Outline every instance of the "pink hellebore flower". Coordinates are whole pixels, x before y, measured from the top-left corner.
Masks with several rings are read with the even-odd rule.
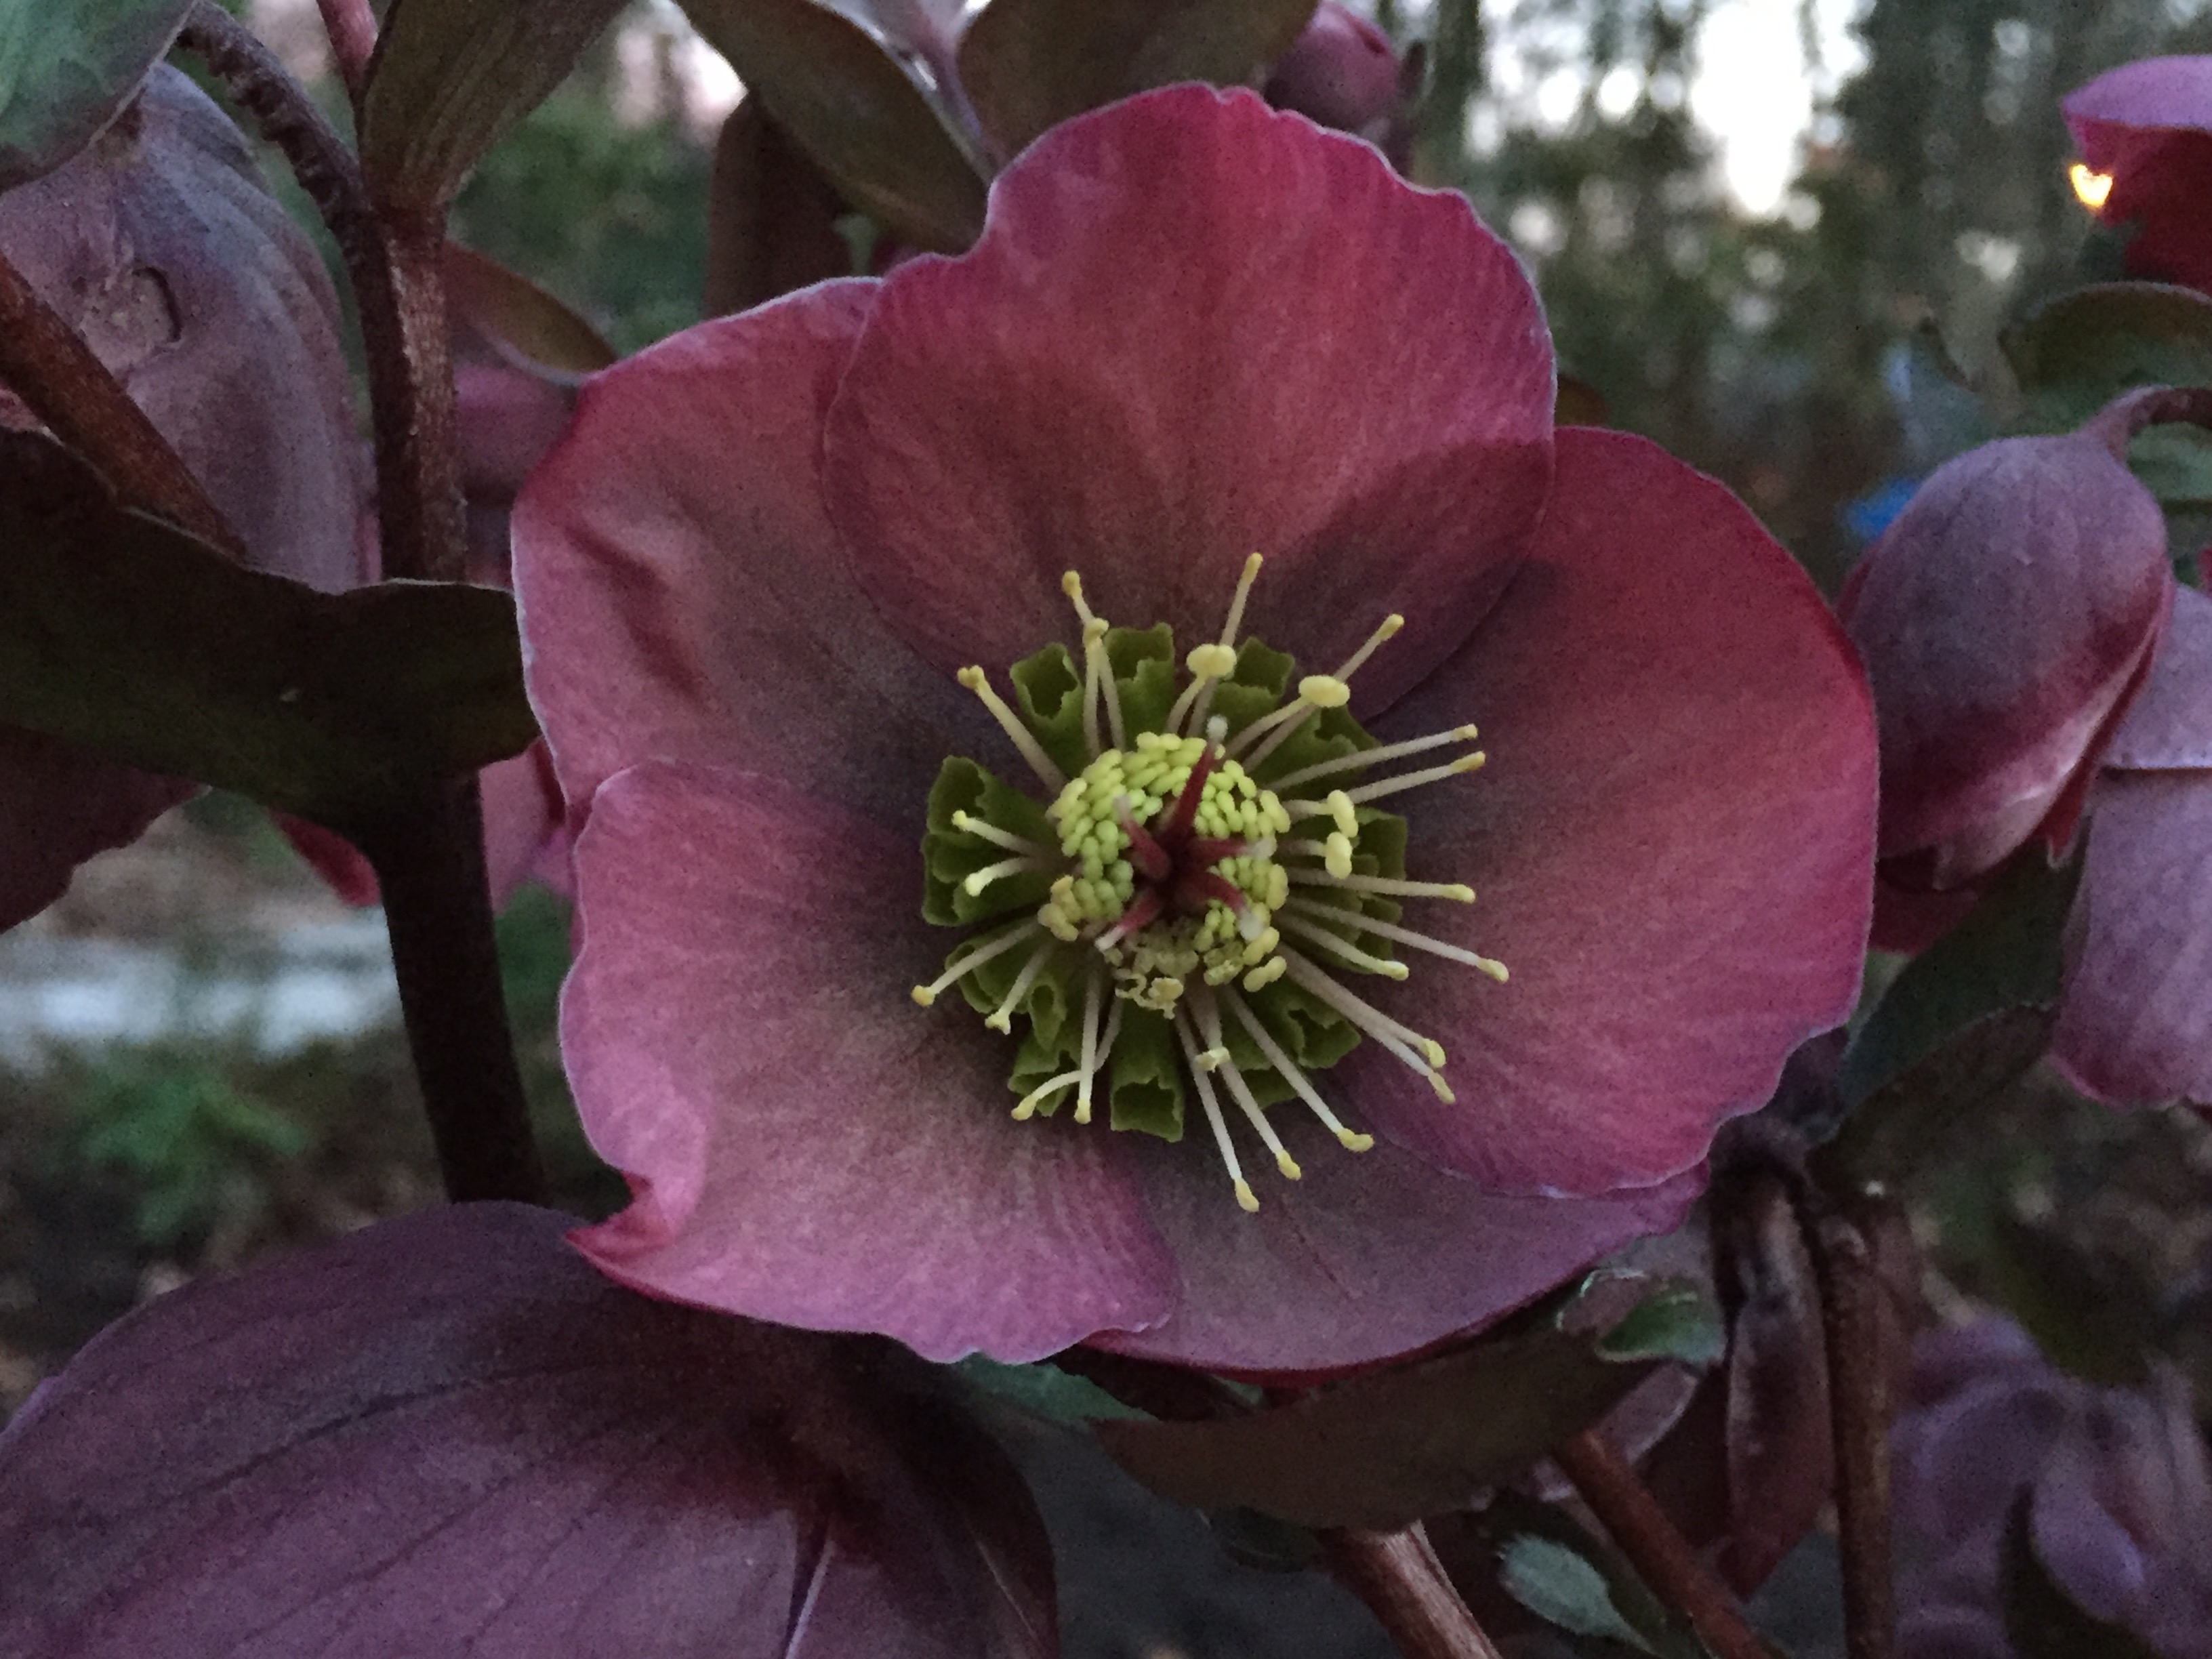
[[[1839,608],[1874,683],[1881,731],[1883,797],[1874,943],[1897,951],[1925,949],[1970,909],[1982,878],[2031,840],[2063,854],[2087,813],[2092,829],[2052,1060],[2085,1092],[2116,1105],[2212,1097],[2212,1011],[2202,993],[2212,957],[2212,599],[2173,582],[2158,506],[2122,465],[2131,409],[2156,392],[2132,393],[2074,435],[1998,441],[1940,468],[1851,574]]]
[[[2212,56],[2177,56],[2140,60],[2110,70],[2066,97],[2062,106],[2090,177],[2076,176],[2084,199],[2108,224],[2140,224],[2124,254],[2130,274],[2212,291],[2212,216],[2204,205],[2212,186]]]
[[[1834,623],[1800,572],[1725,491],[1634,437],[1552,428],[1553,358],[1534,293],[1461,198],[1406,186],[1374,150],[1237,94],[1186,86],[1136,98],[1060,126],[999,178],[980,243],[692,330],[599,377],[516,507],[516,563],[532,685],[578,834],[580,953],[563,1000],[563,1049],[586,1127],[634,1188],[630,1208],[578,1241],[616,1279],[659,1294],[806,1327],[883,1330],[928,1355],[1031,1358],[1077,1342],[1255,1376],[1344,1370],[1419,1349],[1493,1319],[1626,1239],[1671,1226],[1695,1192],[1716,1122],[1764,1101],[1790,1048],[1849,1008],[1869,899],[1875,752],[1866,688]]]

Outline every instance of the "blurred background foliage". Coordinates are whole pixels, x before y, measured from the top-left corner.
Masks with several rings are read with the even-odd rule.
[[[1887,496],[1989,430],[1983,398],[2005,418],[1996,329],[2045,296],[2116,270],[2114,246],[2071,198],[2059,96],[2113,64],[2157,52],[2212,49],[2212,0],[1860,0],[1850,72],[1817,62],[1833,0],[1376,0],[1377,20],[1401,42],[1428,42],[1428,88],[1413,113],[1415,176],[1464,191],[1527,261],[1544,293],[1564,369],[1603,396],[1610,423],[1643,433],[1729,483],[1832,589]],[[135,1301],[189,1276],[435,1200],[436,1182],[400,1039],[390,1017],[279,1054],[184,1019],[151,1045],[82,1044],[0,1062],[0,1415],[83,1338]],[[1938,1297],[1969,1293],[2014,1306],[2053,1349],[2093,1372],[2130,1375],[2148,1352],[2180,1359],[2212,1383],[2212,1132],[2186,1113],[2114,1117],[2039,1075],[1949,1149],[1913,1195]],[[669,5],[635,5],[569,81],[493,152],[455,208],[459,239],[534,277],[630,352],[698,319],[707,243],[705,207],[718,83]],[[92,866],[70,902],[0,944],[0,1015],[58,943],[170,928],[162,947],[211,973],[309,915],[338,910],[256,811],[211,799],[178,830]],[[1714,20],[1743,5],[1796,9],[1822,94],[1775,211],[1753,215],[1731,192],[1692,94]],[[589,1214],[617,1206],[621,1185],[590,1156],[562,1087],[553,1023],[569,943],[566,905],[532,890],[501,921],[501,940],[529,1082],[562,1202]],[[310,0],[258,0],[240,7],[301,74],[313,74],[319,46]],[[181,909],[148,908],[143,873],[166,859],[198,872]]]

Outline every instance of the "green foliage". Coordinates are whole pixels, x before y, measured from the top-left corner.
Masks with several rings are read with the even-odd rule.
[[[163,521],[118,507],[96,474],[48,438],[1,432],[0,545],[0,717],[123,763],[235,789],[274,807],[340,826],[414,782],[475,769],[526,748],[537,729],[524,695],[514,604],[506,593],[456,585],[391,584],[331,595],[240,566]]]
[[[258,1176],[272,1161],[296,1158],[308,1147],[309,1135],[293,1119],[235,1088],[215,1065],[155,1053],[114,1058],[88,1078],[80,1099],[75,1154],[86,1166],[123,1173],[134,1189],[137,1231],[143,1243],[167,1249],[210,1222],[227,1200],[242,1188],[248,1206],[258,1207]]]
[[[586,73],[553,94],[484,158],[453,205],[452,222],[456,240],[522,272],[583,313],[619,352],[629,353],[697,321],[707,246],[708,156],[666,123],[630,129],[615,121],[604,88]]]
[[[22,184],[58,166],[81,149],[120,110],[167,49],[184,21],[191,0],[0,0],[0,191]]]

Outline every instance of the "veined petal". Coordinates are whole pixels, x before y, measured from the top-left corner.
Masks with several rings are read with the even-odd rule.
[[[2194,588],[2177,587],[2170,621],[2152,660],[2147,683],[2122,721],[2105,757],[2106,767],[2127,770],[2212,768],[2212,598]]]
[[[531,688],[571,811],[581,814],[607,776],[647,759],[702,762],[769,773],[901,825],[914,820],[945,754],[988,747],[974,700],[899,644],[845,574],[815,477],[821,418],[877,285],[854,281],[824,283],[745,315],[692,329],[603,374],[586,386],[571,426],[524,489],[514,516],[514,566]]]
[[[614,1278],[659,1295],[811,1328],[879,1330],[939,1360],[977,1349],[1010,1361],[1037,1358],[1107,1327],[1149,1327],[1169,1310],[1176,1270],[1105,1136],[1066,1124],[1013,1125],[1002,1040],[974,1021],[935,1018],[910,1001],[908,988],[936,974],[946,937],[921,921],[915,841],[763,775],[654,763],[619,774],[603,787],[575,852],[583,945],[562,1000],[562,1047],[580,1114],[597,1148],[633,1182],[631,1208],[577,1241]]]
[[[1482,771],[1409,796],[1406,813],[1421,874],[1470,882],[1479,902],[1432,919],[1440,933],[1506,962],[1513,977],[1502,987],[1473,975],[1419,972],[1394,991],[1389,1012],[1443,1042],[1457,1104],[1443,1106],[1419,1079],[1364,1047],[1340,1066],[1353,1109],[1400,1143],[1501,1191],[1595,1194],[1660,1181],[1699,1162],[1720,1120],[1764,1103],[1787,1055],[1805,1036],[1841,1023],[1854,1003],[1870,903],[1875,760],[1870,699],[1847,641],[1805,575],[1728,492],[1639,438],[1579,428],[1560,433],[1559,484],[1541,532],[1506,596],[1465,648],[1378,730],[1381,736],[1480,720],[1491,761]]]
[[[1304,1173],[1295,1183],[1261,1176],[1261,1207],[1250,1216],[1224,1202],[1217,1171],[1194,1167],[1185,1149],[1138,1136],[1116,1137],[1143,1173],[1148,1206],[1182,1269],[1182,1295],[1171,1317],[1150,1331],[1107,1333],[1092,1345],[1139,1357],[1246,1376],[1307,1375],[1350,1370],[1419,1351],[1489,1324],[1629,1240],[1672,1229],[1705,1184],[1702,1170],[1654,1188],[1589,1200],[1507,1196],[1484,1190],[1386,1141],[1352,1156],[1294,1108],[1273,1113]]]
[[[1553,353],[1535,296],[1516,261],[1455,195],[1413,190],[1367,145],[1267,110],[1252,95],[1182,86],[1130,100],[1053,129],[998,179],[982,240],[960,260],[919,259],[892,272],[860,337],[825,428],[824,488],[858,579],[892,627],[939,671],[1016,661],[1063,630],[1062,572],[1079,567],[1099,615],[1139,626],[1167,620],[1187,645],[1211,636],[1243,560],[1255,550],[1271,562],[1245,628],[1322,671],[1343,659],[1386,611],[1407,616],[1405,633],[1362,674],[1358,708],[1379,708],[1441,661],[1494,600],[1535,522],[1550,469]]]

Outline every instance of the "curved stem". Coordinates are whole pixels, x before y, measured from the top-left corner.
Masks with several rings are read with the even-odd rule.
[[[1705,1565],[1625,1457],[1598,1430],[1579,1432],[1553,1449],[1553,1455],[1579,1494],[1659,1598],[1682,1613],[1717,1659],[1771,1659],[1768,1650],[1749,1626],[1727,1589]]]
[[[243,556],[238,537],[179,455],[98,358],[3,255],[0,256],[0,379],[61,441],[98,469],[128,505],[161,514],[235,556]]]
[[[1894,1645],[1895,1611],[1893,1580],[1888,1432],[1893,1409],[1888,1357],[1892,1346],[1885,1304],[1887,1294],[1863,1231],[1849,1219],[1832,1214],[1803,1224],[1821,1283],[1827,1352],[1847,1650],[1850,1659],[1889,1659]]]
[[[1334,1528],[1317,1533],[1329,1571],[1369,1607],[1405,1659],[1501,1659],[1498,1650],[1480,1627],[1450,1583],[1420,1523],[1388,1533]]]

